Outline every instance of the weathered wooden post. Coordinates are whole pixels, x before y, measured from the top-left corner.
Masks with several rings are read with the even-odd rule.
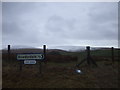
[[[10,61],[10,45],[8,45],[8,61]]]
[[[43,62],[47,62],[45,61],[46,59],[46,45],[43,45],[43,56],[44,54]],[[42,61],[40,61],[39,64],[39,71],[41,75],[42,73]]]
[[[43,49],[44,59],[45,64],[46,62],[46,45],[43,45]]]
[[[87,54],[86,58],[82,60],[79,64],[75,65],[78,67],[84,62],[87,61],[87,63],[89,66],[91,62],[93,64],[97,67],[98,66],[94,60],[92,58],[90,54],[90,46],[87,46],[86,49]]]
[[[10,45],[8,45],[8,55],[10,52]]]
[[[90,46],[88,46],[86,47],[87,53],[87,62],[89,66],[90,64],[90,60],[89,62],[90,58]]]
[[[114,47],[111,48],[112,52],[112,61],[114,64]]]

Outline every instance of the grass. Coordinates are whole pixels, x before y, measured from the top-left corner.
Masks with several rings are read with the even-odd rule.
[[[83,59],[85,58],[86,54],[85,52],[64,52],[60,54],[65,55],[76,56],[78,57],[78,61],[74,62],[63,63],[49,62],[48,60],[47,64],[42,63],[42,74],[39,73],[39,64],[33,65],[23,65],[23,70],[21,71],[19,71],[19,63],[15,61],[13,62],[15,63],[9,62],[8,63],[6,59],[5,61],[5,54],[3,54],[3,68],[2,72],[3,82],[2,87],[5,88],[117,88],[118,86],[118,54],[117,52],[119,51],[115,51],[115,56],[116,58],[114,64],[112,62],[110,58],[111,58],[111,56],[107,54],[110,54],[110,51],[104,50],[104,53],[102,50],[99,50],[95,51],[90,52],[98,65],[98,67],[94,67],[93,65],[90,66],[86,64],[88,63],[84,63],[80,66],[77,68],[80,69],[83,73],[84,74],[79,74],[75,72],[76,66],[75,68],[76,63],[78,63]],[[105,57],[108,60],[102,60]],[[14,55],[12,57],[14,60]],[[95,56],[98,58],[94,58]],[[101,58],[102,56],[103,58]],[[98,59],[102,59],[100,60]]]
[[[98,87],[105,88],[116,88],[117,86],[117,78],[118,73],[117,68],[115,65],[117,65],[117,61],[114,65],[108,65],[104,64],[109,62],[107,62],[102,62],[98,63],[101,64],[100,66],[96,68],[92,67],[84,66],[79,68],[83,71],[83,74],[79,74],[75,73],[75,72],[72,66],[67,67],[69,66],[58,65],[57,67],[56,63],[48,63],[48,64],[46,67],[43,63],[43,69],[42,75],[40,75],[39,70],[36,66],[24,66],[22,71],[20,73],[19,68],[17,65],[15,66],[10,65],[3,68],[3,87],[14,88],[100,88]]]

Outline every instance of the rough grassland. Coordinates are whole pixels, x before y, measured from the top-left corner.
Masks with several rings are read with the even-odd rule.
[[[74,52],[74,57],[75,55],[79,57],[79,61],[76,62],[62,63],[49,62],[46,64],[42,63],[42,74],[39,73],[39,64],[33,65],[24,65],[22,71],[19,71],[19,65],[17,62],[11,63],[12,62],[6,63],[8,62],[3,62],[2,78],[3,80],[2,87],[5,88],[118,88],[118,56],[115,57],[117,57],[115,63],[113,64],[110,58],[110,56],[104,58],[104,57],[98,55],[95,59],[97,64],[98,64],[98,67],[92,66],[94,65],[88,66],[87,63],[85,63],[80,66],[79,66],[78,70],[79,69],[84,73],[80,74],[76,73],[75,70],[76,69],[75,66],[81,59],[79,55],[80,55],[84,54],[79,52],[75,53]],[[72,55],[69,52],[68,55]],[[64,54],[68,54],[66,53],[64,53]],[[73,56],[73,52],[72,54]],[[103,59],[105,60],[102,60]]]

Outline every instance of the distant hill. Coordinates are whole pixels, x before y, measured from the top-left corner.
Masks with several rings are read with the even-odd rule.
[[[86,50],[86,46],[47,46],[47,51],[48,53],[53,51],[62,52],[78,52]],[[43,52],[42,47],[37,48],[35,47],[23,45],[14,45],[12,46],[11,44],[11,49],[12,51],[10,52],[16,53],[14,52],[20,53],[24,53],[22,52],[26,53],[29,52],[30,53],[34,52],[35,53]],[[91,47],[90,49],[92,50],[105,49],[112,49],[109,47]],[[5,53],[7,49],[7,45],[6,47],[4,46],[2,51],[4,52],[2,53]]]
[[[11,53],[43,53],[43,49],[35,48],[23,48],[19,49],[11,49]],[[46,52],[47,54],[53,52],[59,52],[59,53],[63,52],[67,52],[68,51],[57,49],[46,49]],[[2,53],[7,53],[7,49],[3,49],[5,50],[2,50]]]
[[[73,52],[76,51],[74,52],[78,51],[82,51],[85,50],[85,46],[53,46],[48,48],[54,49],[58,49],[68,51]]]
[[[35,48],[35,47],[24,45],[11,45],[11,47],[10,45],[11,49],[24,49]],[[2,44],[2,49],[5,50],[8,48],[7,46],[3,45]]]
[[[78,51],[85,50],[85,46],[47,46],[47,49],[52,50],[58,50],[69,51],[73,52],[71,51],[75,52],[73,51]],[[38,48],[30,46],[22,45],[11,45],[11,49],[42,49],[42,47]],[[7,50],[7,46],[3,46],[3,48],[2,46],[3,50]]]

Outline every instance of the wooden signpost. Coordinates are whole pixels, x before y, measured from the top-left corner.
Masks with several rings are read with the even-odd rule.
[[[40,53],[27,53],[23,54],[17,54],[17,60],[20,61],[20,71],[22,70],[22,66],[23,62],[25,64],[36,64],[37,61],[42,62],[40,61],[44,60],[44,54]]]
[[[46,56],[46,45],[44,45],[43,48],[43,53],[23,53],[17,54],[17,60],[21,62],[19,63],[20,67],[20,72],[22,69],[23,64],[37,64],[35,63],[39,62],[39,72],[42,73],[42,61],[44,61]]]

